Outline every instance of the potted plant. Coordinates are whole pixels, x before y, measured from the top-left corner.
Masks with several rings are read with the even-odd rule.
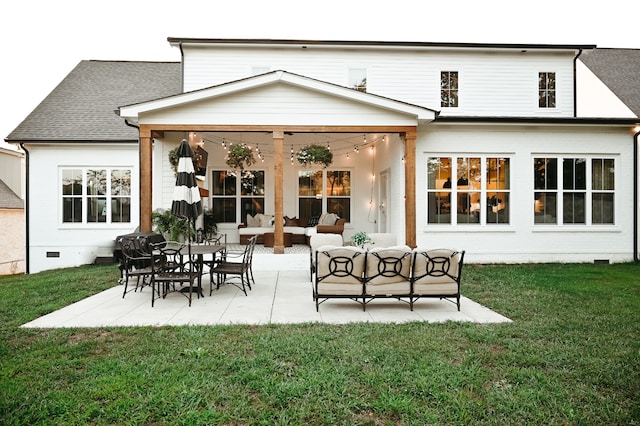
[[[231,145],[225,158],[226,164],[232,168],[237,169],[244,170],[244,168],[250,166],[256,162],[254,157],[252,148],[245,144],[239,144],[237,145]]]
[[[187,240],[190,232],[192,237],[194,236],[194,232],[188,220],[179,218],[172,213],[170,209],[157,209],[152,214],[152,222],[155,228],[155,231],[164,235],[167,240],[174,241],[182,241]]]
[[[333,157],[333,153],[326,147],[318,145],[313,144],[307,146],[303,148],[297,152],[297,159],[300,164],[307,166],[314,163],[317,164],[321,164],[325,167],[331,165]]]
[[[177,147],[169,151],[168,156],[168,157],[172,171],[173,169],[174,175],[177,175],[177,169],[179,160],[178,151],[179,147]]]
[[[217,225],[214,214],[214,210],[211,208],[207,208],[209,209],[204,209],[203,214],[203,224],[205,235],[209,237],[215,235],[217,232]]]
[[[362,231],[359,231],[354,234],[350,237],[350,241],[355,245],[361,248],[364,248],[364,244],[371,243],[372,241],[366,232]]]

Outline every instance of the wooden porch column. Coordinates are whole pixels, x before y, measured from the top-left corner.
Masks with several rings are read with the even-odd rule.
[[[139,132],[139,195],[140,203],[139,207],[140,227],[141,232],[152,232],[152,139],[150,129],[141,125]]]
[[[416,130],[404,133],[405,151],[405,233],[406,245],[412,248],[416,248],[416,216],[415,212],[416,208],[416,169],[415,165],[416,159]]]
[[[283,194],[284,190],[283,185],[283,155],[284,133],[283,131],[274,131],[273,136],[275,156],[274,167],[274,229],[274,254],[284,254],[283,220]]]

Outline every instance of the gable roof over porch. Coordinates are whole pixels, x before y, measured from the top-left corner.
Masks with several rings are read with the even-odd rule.
[[[274,252],[283,252],[282,239],[282,145],[285,132],[309,132],[398,133],[402,135],[405,145],[405,232],[407,245],[415,246],[416,237],[415,222],[415,141],[418,126],[433,121],[437,115],[436,111],[419,106],[282,71],[274,71],[268,73],[203,89],[138,104],[120,107],[119,114],[130,124],[140,128],[140,230],[151,231],[152,187],[151,164],[152,138],[167,131],[272,131],[276,155],[275,202],[275,239]]]

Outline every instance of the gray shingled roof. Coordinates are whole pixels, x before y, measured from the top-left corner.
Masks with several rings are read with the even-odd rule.
[[[63,80],[5,140],[12,142],[29,141],[133,141],[138,139],[138,130],[130,127],[114,112],[118,107],[173,95],[181,93],[181,64],[177,62],[90,61],[80,62]]]
[[[580,56],[580,60],[634,112],[636,116],[640,116],[640,49],[621,49],[599,48],[591,51],[586,51]]]
[[[5,209],[23,209],[24,205],[23,200],[17,195],[0,179],[0,208]]]

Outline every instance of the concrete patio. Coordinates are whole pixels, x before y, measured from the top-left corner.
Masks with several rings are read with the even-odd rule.
[[[436,299],[421,299],[414,304],[414,311],[410,311],[408,304],[396,300],[378,299],[368,304],[365,312],[362,306],[350,300],[332,299],[320,305],[320,310],[316,312],[309,275],[309,255],[302,253],[278,255],[255,253],[254,258],[254,269],[256,284],[246,297],[236,286],[226,285],[217,290],[209,297],[209,276],[203,276],[204,298],[194,298],[190,308],[186,298],[178,293],[171,293],[164,299],[156,300],[155,307],[151,308],[151,289],[147,286],[141,291],[128,293],[123,300],[122,296],[123,286],[119,285],[27,323],[23,327],[40,328],[110,327],[115,326],[171,326],[184,325],[321,323],[338,324],[358,322],[387,323],[459,321],[464,322],[491,323],[511,322],[511,320],[465,297],[461,301],[461,309],[459,313],[454,304],[448,301]]]

